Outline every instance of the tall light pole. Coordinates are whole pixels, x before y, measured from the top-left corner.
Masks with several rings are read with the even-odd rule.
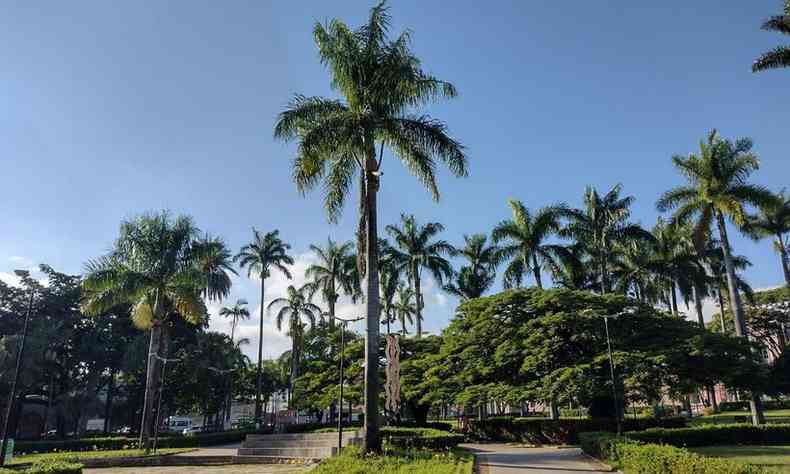
[[[350,322],[356,322],[364,319],[363,317],[351,319],[345,319],[335,316],[335,319],[341,323],[339,324],[340,330],[340,347],[339,354],[339,382],[340,386],[339,393],[339,407],[338,420],[338,455],[342,447],[342,433],[343,395],[343,389],[344,383],[343,379],[344,361],[343,354],[345,345],[344,336],[347,324]],[[349,413],[349,422],[351,417],[351,413]]]
[[[621,316],[626,315],[634,314],[638,308],[635,307],[628,307],[619,313],[599,315],[603,317],[607,347],[608,358],[610,369],[610,379],[612,387],[613,405],[617,428],[617,435],[620,436],[622,432],[621,410],[618,401],[616,386],[616,382],[612,349],[608,322],[609,318],[615,319]],[[593,310],[586,310],[582,313],[597,315]]]
[[[8,446],[8,432],[10,421],[16,402],[17,387],[20,374],[28,330],[34,297],[34,291],[31,287],[23,328],[23,333],[17,355],[15,367],[15,372],[10,397],[7,408],[5,417],[2,438],[2,442],[0,445],[0,466],[3,466],[5,462],[6,451]],[[19,275],[19,271],[15,272]]]
[[[155,421],[153,448],[153,452],[155,453],[157,449],[160,420],[161,405],[165,383],[165,377],[166,367],[168,362],[177,362],[182,359],[176,358],[168,359],[153,353],[149,355],[163,363],[160,383],[159,396],[157,402]]]

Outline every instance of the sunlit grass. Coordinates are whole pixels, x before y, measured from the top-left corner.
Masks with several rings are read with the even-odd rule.
[[[768,468],[775,471],[786,472],[790,472],[790,445],[784,446],[716,446],[688,448],[691,451],[705,456],[723,458],[748,464],[757,465]]]
[[[321,463],[313,472],[317,474],[456,474],[471,474],[474,462],[472,454],[462,450],[455,450],[444,452],[420,451],[390,451],[383,455],[370,456],[361,454],[359,450],[351,448],[346,448],[341,456],[329,459]]]

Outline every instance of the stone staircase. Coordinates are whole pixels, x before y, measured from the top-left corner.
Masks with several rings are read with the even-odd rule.
[[[279,434],[261,435],[248,435],[238,450],[236,458],[237,462],[251,462],[260,461],[266,458],[274,460],[279,459],[317,460],[335,456],[338,451],[338,433],[328,433]],[[354,431],[343,432],[343,446],[356,445],[360,440],[358,432]]]

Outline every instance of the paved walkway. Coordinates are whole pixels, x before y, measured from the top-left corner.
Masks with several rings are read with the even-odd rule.
[[[222,445],[218,446],[202,447],[192,451],[175,454],[175,456],[234,456],[237,454],[237,450],[241,447],[241,443],[233,443],[235,444]]]
[[[604,466],[596,462],[582,453],[579,448],[526,448],[503,444],[464,444],[463,447],[476,452],[481,474],[576,474],[586,472],[592,473],[611,472]]]

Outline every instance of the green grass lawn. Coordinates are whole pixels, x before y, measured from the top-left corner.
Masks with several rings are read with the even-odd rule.
[[[62,459],[72,461],[77,461],[81,459],[106,458],[109,457],[128,457],[145,456],[144,450],[129,449],[131,450],[88,451],[56,452],[51,453],[31,454],[15,456],[10,464],[12,465],[16,464],[33,463],[47,460]],[[170,454],[192,451],[196,448],[168,448],[157,450],[157,455]]]
[[[718,446],[687,448],[691,451],[705,456],[723,458],[748,464],[766,467],[774,471],[785,472],[790,473],[790,445],[784,446]]]
[[[751,414],[747,411],[729,411],[712,415],[697,417],[690,420],[689,423],[692,426],[707,424],[724,424],[740,422],[748,422]],[[765,411],[766,423],[790,423],[790,409],[783,409],[781,410],[773,410]]]
[[[362,456],[358,450],[346,448],[341,456],[325,460],[312,473],[317,474],[457,474],[471,474],[474,462],[472,454],[462,450],[455,450],[448,452],[414,451],[392,451],[380,456]]]

